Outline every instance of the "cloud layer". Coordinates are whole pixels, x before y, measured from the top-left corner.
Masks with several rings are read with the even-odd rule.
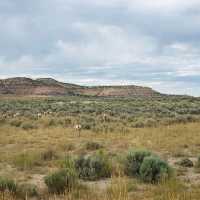
[[[200,96],[200,49],[199,45],[200,29],[198,28],[200,24],[200,2],[197,0],[167,0],[169,1],[145,0],[56,0],[36,0],[32,1],[20,0],[16,1],[12,0],[0,1],[0,78],[15,76],[30,76],[35,77],[50,76],[66,82],[71,82],[89,85],[102,84],[136,84],[150,86],[162,92],[184,94],[188,94]]]

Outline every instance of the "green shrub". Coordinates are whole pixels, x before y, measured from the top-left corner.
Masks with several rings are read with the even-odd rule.
[[[50,193],[56,193],[61,194],[66,192],[64,191],[70,191],[75,185],[77,181],[77,176],[75,170],[67,168],[66,169],[62,169],[49,175],[45,177],[45,183],[47,186]]]
[[[97,180],[101,178],[106,178],[111,176],[111,165],[109,161],[107,156],[101,152],[98,153],[87,157],[81,156],[76,160],[75,165],[76,168],[81,179],[90,180]]]
[[[30,122],[24,122],[23,124],[22,122],[21,128],[25,130],[35,129],[38,127]]]
[[[164,179],[165,180],[169,178],[171,174],[172,170],[166,162],[155,156],[148,156],[150,157],[145,157],[140,168],[140,178],[145,182],[153,183],[157,183],[162,180]]]
[[[10,123],[10,125],[16,127],[20,127],[22,123],[22,121],[18,120],[12,120]]]
[[[133,151],[135,150],[130,150],[132,151],[129,151],[126,157],[124,166],[125,168],[125,174],[129,176],[138,176],[140,172],[140,168],[145,157],[150,156],[151,154],[151,152],[147,151],[139,150]]]
[[[87,150],[97,150],[103,147],[102,145],[96,142],[94,142],[90,141],[92,142],[87,142],[86,145],[85,145]]]
[[[7,191],[11,193],[16,193],[17,189],[17,187],[16,183],[12,180],[6,178],[0,177],[0,192],[5,192]]]

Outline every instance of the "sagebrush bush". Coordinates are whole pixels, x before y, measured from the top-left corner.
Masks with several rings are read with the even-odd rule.
[[[36,125],[30,122],[25,122],[21,124],[21,128],[25,130],[35,129],[38,127]]]
[[[20,127],[22,123],[22,121],[16,119],[11,121],[10,120],[10,125],[16,127]]]
[[[95,142],[90,141],[85,144],[87,145],[85,145],[87,150],[97,150],[103,147],[102,145],[96,142]]]
[[[47,186],[50,193],[54,193],[61,194],[67,192],[65,191],[70,191],[75,185],[77,181],[77,175],[75,169],[65,168],[51,174],[45,177],[45,183]]]
[[[141,165],[140,170],[140,178],[145,182],[154,183],[158,183],[159,181],[168,179],[171,176],[172,170],[168,164],[168,163],[155,156],[147,156],[149,157],[145,157]]]
[[[12,193],[16,193],[17,189],[17,185],[13,180],[1,177],[0,178],[0,192],[7,192],[5,191]]]
[[[127,155],[125,159],[124,167],[125,169],[125,174],[129,176],[138,176],[140,172],[140,168],[145,157],[150,156],[151,154],[151,152],[142,150],[138,150],[134,151],[135,150],[130,150]]]
[[[111,164],[108,158],[104,153],[101,152],[97,153],[97,154],[85,157],[86,156],[81,156],[76,160],[75,165],[76,168],[81,179],[90,180],[97,180],[101,178],[106,178],[111,177],[111,170],[112,172]]]

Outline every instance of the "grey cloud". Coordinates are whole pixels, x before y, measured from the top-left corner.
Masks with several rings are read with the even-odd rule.
[[[200,24],[200,11],[198,7],[200,3],[196,0],[189,1],[185,0],[156,1],[136,0],[134,2],[127,0],[78,0],[74,1],[70,0],[45,0],[41,1],[37,0],[33,1],[20,0],[16,1],[9,0],[0,2],[0,76],[25,75],[34,76],[45,75],[73,81],[91,84],[100,83],[116,83],[125,81],[129,83],[139,83],[149,84],[157,89],[171,92],[170,88],[166,89],[166,84],[170,86],[177,85],[177,93],[184,92],[182,88],[195,88],[184,91],[191,94],[200,95],[200,91],[196,89],[200,79],[199,66],[200,61],[199,56],[200,51],[199,44],[200,31],[198,28]],[[198,71],[197,75],[194,71]]]

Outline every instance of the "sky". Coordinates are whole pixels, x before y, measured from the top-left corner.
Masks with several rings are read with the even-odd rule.
[[[22,0],[7,0],[0,3],[0,78],[24,76],[35,78],[42,77],[51,77],[61,81],[86,85],[117,85],[121,84],[125,85],[129,84],[148,86],[163,93],[174,94],[186,94],[200,97],[200,0],[36,0],[32,1]]]

